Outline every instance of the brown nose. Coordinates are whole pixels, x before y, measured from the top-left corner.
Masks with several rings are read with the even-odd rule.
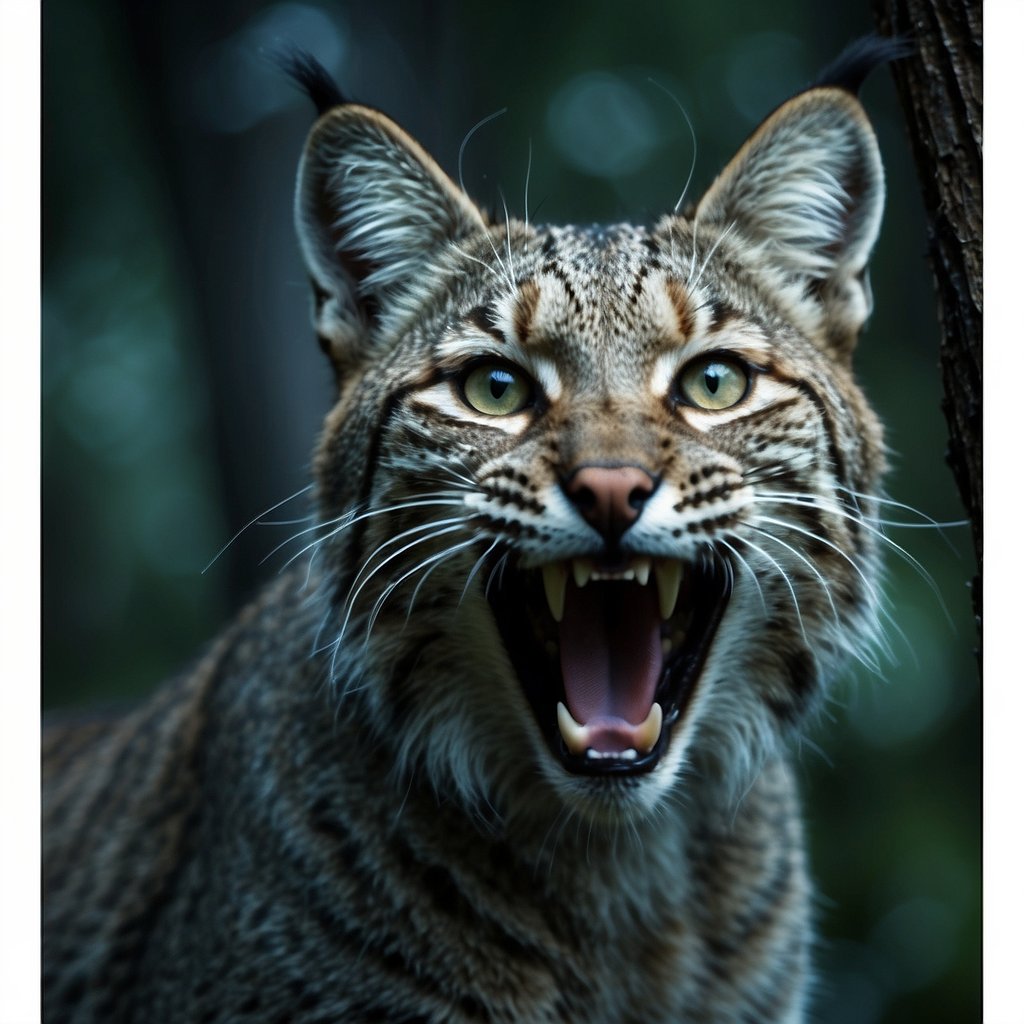
[[[582,466],[572,474],[564,486],[565,493],[587,523],[608,541],[617,541],[638,518],[644,505],[655,489],[658,481],[643,468],[627,465]]]

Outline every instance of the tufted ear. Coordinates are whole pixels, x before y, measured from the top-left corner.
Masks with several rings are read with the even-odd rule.
[[[353,349],[375,320],[384,315],[415,287],[425,261],[436,255],[444,245],[485,226],[482,214],[412,138],[381,113],[352,103],[330,108],[311,129],[299,169],[294,214],[300,245],[317,295],[317,326],[322,342],[338,365],[359,357]]]
[[[701,226],[720,224],[723,230],[731,226],[760,250],[759,255],[799,287],[802,296],[814,305],[828,341],[840,354],[849,355],[872,305],[866,270],[868,258],[878,234],[884,200],[884,177],[876,139],[861,105],[849,91],[831,86],[811,89],[786,102],[762,123],[708,190],[697,208],[695,220]]]

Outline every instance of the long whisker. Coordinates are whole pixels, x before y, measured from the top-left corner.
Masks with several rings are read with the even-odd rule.
[[[840,486],[838,490],[851,494],[855,499],[860,498],[882,504],[888,504],[906,510],[927,520],[927,524],[912,524],[899,521],[882,520],[876,517],[856,513],[847,508],[825,499],[819,493],[790,491],[778,492],[755,491],[755,500],[768,503],[787,504],[796,508],[818,510],[853,522],[886,544],[916,568],[923,578],[931,580],[927,570],[911,555],[881,529],[882,525],[902,527],[923,527],[939,529],[944,526],[968,525],[957,523],[940,524],[918,510],[898,502],[852,491]],[[755,474],[750,474],[745,478],[748,483],[756,486]],[[780,472],[759,478],[762,482],[775,476],[784,475]],[[946,542],[954,552],[951,543],[946,538]]]
[[[688,287],[695,289],[699,287],[700,281],[709,262],[717,249],[734,230],[737,222],[733,221],[721,233],[706,255],[698,273],[696,281],[690,282],[688,279]],[[696,236],[694,240],[694,245],[696,245]]]
[[[870,521],[880,525],[911,529],[941,530],[948,528],[960,528],[970,525],[969,520],[939,521],[912,507],[892,500],[866,495],[855,495],[867,500],[904,509],[922,518],[926,522],[914,523],[899,520],[871,517]],[[823,499],[822,495],[811,492],[798,492],[792,491],[778,492],[758,491],[756,496],[767,498],[791,499],[807,507],[815,507],[861,521],[865,519],[854,515],[846,509]]]
[[[381,543],[364,561],[353,581],[346,603],[346,612],[342,627],[336,639],[313,652],[319,653],[332,647],[337,648],[341,641],[353,609],[355,597],[390,558],[384,560],[363,576],[373,559],[389,546],[417,533],[432,530],[436,527],[451,524],[448,530],[439,532],[452,532],[464,521],[463,516],[452,519],[419,524]],[[430,540],[438,534],[427,533],[390,557],[396,557],[417,544]]]
[[[861,580],[874,606],[878,611],[896,631],[908,649],[912,649],[906,634],[888,610],[877,589],[853,559],[842,548],[825,538],[790,521],[780,520],[758,514],[758,521],[791,530],[808,537],[832,549],[848,563]],[[945,609],[942,599],[933,581],[927,577],[941,606]],[[887,657],[895,663],[895,654],[887,643],[884,648]]]
[[[677,214],[683,202],[692,180],[697,161],[697,138],[693,124],[684,107],[677,97],[666,87],[652,77],[648,77],[649,82],[666,94],[678,108],[684,119],[689,129],[692,141],[693,151],[690,169],[684,186],[673,208],[673,213]]]
[[[781,505],[789,505],[803,509],[814,509],[852,521],[883,542],[908,564],[912,566],[927,583],[945,612],[945,605],[940,591],[934,579],[922,563],[875,525],[873,521],[856,515],[841,507],[815,501],[794,500],[788,495],[773,496],[759,493],[754,496],[757,503]],[[796,524],[791,525],[796,530]]]
[[[508,261],[508,271],[510,291],[515,292],[514,260],[511,245],[511,232],[510,219],[508,207],[503,193],[499,188],[499,194],[503,208],[506,229],[505,238]]]
[[[315,512],[305,516],[291,519],[269,520],[261,518],[253,525],[262,526],[268,526],[272,527],[296,525],[303,523],[308,523],[318,518]]]
[[[346,600],[346,611],[336,643],[340,644],[354,610],[357,599],[373,577],[382,570],[384,566],[398,558],[407,551],[422,544],[459,530],[463,528],[465,520],[461,519],[453,525],[449,525],[414,539],[382,560],[369,571],[358,585],[354,583],[349,595]],[[367,560],[360,572],[361,574],[369,562],[381,549],[383,544]],[[426,524],[432,526],[438,524]]]
[[[775,542],[788,551],[807,566],[817,580],[829,603],[837,630],[841,634],[843,629],[841,620],[831,594],[831,589],[823,576],[808,558],[791,545],[769,531],[752,526],[751,528],[760,535]],[[880,675],[880,666],[874,661],[866,661],[858,648],[852,647],[852,652],[857,659],[869,669]],[[885,644],[885,653],[894,661],[891,650]]]
[[[507,113],[509,107],[505,107],[486,116],[477,122],[466,134],[460,146],[458,157],[458,172],[460,188],[464,194],[468,194],[465,186],[463,172],[463,161],[464,153],[468,143],[478,130],[491,121]]]
[[[804,642],[809,644],[796,592],[791,580],[785,570],[780,563],[761,547],[746,537],[739,536],[735,538],[757,552],[776,569],[788,588]]]
[[[475,489],[479,482],[471,475],[472,469],[461,459],[454,453],[450,453],[450,458],[452,462],[457,462],[457,466],[465,472],[459,473],[453,465],[449,462],[444,463],[434,467],[433,468],[447,474],[454,481],[465,484],[470,488]]]
[[[879,506],[885,506],[907,512],[925,521],[924,523],[910,523],[898,520],[876,520],[882,525],[890,525],[905,528],[960,528],[970,525],[970,521],[965,519],[946,522],[937,521],[916,507],[881,495],[858,491],[836,482],[834,488],[856,500],[863,500]],[[786,476],[791,472],[791,468],[783,464],[759,467],[754,471],[744,474],[745,482],[754,486]],[[771,496],[785,496],[801,497],[817,501],[823,499],[821,494],[786,491]]]
[[[760,580],[746,559],[736,548],[723,538],[718,541],[732,553],[750,576],[759,596],[763,614],[767,617],[767,606]]]
[[[487,558],[495,548],[500,543],[500,539],[495,539],[490,546],[480,557],[471,570],[468,576],[458,603],[460,607],[465,598],[474,577]]]
[[[429,578],[432,573],[444,563],[439,560],[429,567],[417,583],[410,598],[406,613],[404,626],[408,624],[413,610],[420,591]],[[423,568],[423,563],[416,570]]]
[[[269,507],[251,520],[234,534],[231,538],[214,556],[201,572],[205,574],[211,567],[238,538],[251,527],[258,522],[268,513],[272,512],[298,497],[310,491],[316,484],[310,483],[286,498]]]
[[[887,497],[857,491],[842,485],[837,484],[836,489],[848,494],[855,498],[871,501],[879,504],[901,509],[926,520],[930,524],[940,528],[945,526],[954,527],[971,525],[969,520],[961,520],[948,523],[939,523],[934,520],[918,509],[914,507]],[[903,526],[912,524],[899,524]]]
[[[510,557],[511,552],[506,551],[496,562],[489,572],[487,581],[484,588],[485,596],[489,597],[490,589],[493,584],[496,574],[500,582],[503,577],[505,567]]]
[[[500,272],[494,267],[475,256],[467,252],[452,241],[449,246],[465,258],[478,264],[494,276],[504,284],[506,280]]]
[[[821,535],[803,527],[789,520],[778,519],[757,513],[757,522],[780,527],[798,533],[826,546],[841,556],[851,567],[861,580],[866,590],[875,602],[879,602],[879,595],[877,589],[847,552],[838,545]]]
[[[527,229],[529,229],[529,187],[532,164],[532,138],[528,142],[528,159],[524,195],[524,222]]]
[[[407,538],[417,534],[427,532],[441,526],[449,526],[455,524],[463,524],[469,521],[470,516],[464,515],[419,523],[383,540],[374,550],[367,555],[353,580],[353,587],[363,580],[363,575],[376,557],[388,548],[400,543]],[[375,574],[384,563],[380,563],[368,572],[367,578]]]
[[[368,642],[374,625],[388,597],[406,580],[427,566],[432,565],[427,575],[443,561],[476,542],[476,538],[471,538],[454,546],[432,554],[389,584],[377,599],[369,616],[365,632],[365,642]]]
[[[308,544],[290,557],[282,568],[281,572],[306,552],[321,545],[356,523],[378,516],[420,507],[439,506],[459,506],[464,504],[464,499],[457,491],[448,492],[452,497],[441,497],[445,492],[435,492],[439,497],[428,497],[400,503],[378,509],[373,509],[354,515],[350,512],[334,520],[316,525],[293,535],[276,546],[261,562],[265,562],[285,546],[307,533],[330,527],[330,532]]]

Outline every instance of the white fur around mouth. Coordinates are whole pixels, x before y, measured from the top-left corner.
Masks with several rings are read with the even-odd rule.
[[[551,613],[556,622],[561,622],[564,613],[566,588],[571,574],[576,587],[583,588],[592,581],[613,580],[633,581],[642,586],[647,586],[651,578],[652,568],[658,595],[661,618],[667,620],[672,615],[677,602],[682,576],[683,567],[681,562],[671,559],[653,559],[649,557],[634,557],[623,570],[611,571],[599,568],[592,559],[580,558],[544,564],[542,572],[545,593]]]

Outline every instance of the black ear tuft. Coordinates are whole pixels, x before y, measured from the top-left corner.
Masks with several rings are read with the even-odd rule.
[[[316,107],[318,115],[322,115],[334,107],[349,102],[329,73],[310,53],[296,46],[278,48],[267,56],[306,92]]]
[[[906,37],[887,38],[871,34],[856,40],[844,49],[837,58],[821,71],[811,87],[838,87],[856,95],[870,72],[880,64],[910,56],[916,51],[912,41]]]

